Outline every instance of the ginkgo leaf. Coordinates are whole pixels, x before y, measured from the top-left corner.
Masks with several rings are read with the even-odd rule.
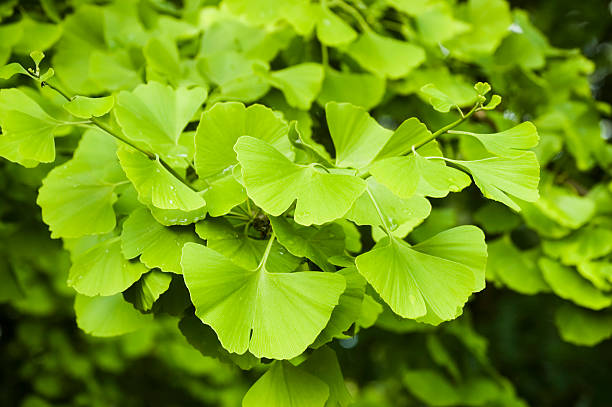
[[[327,323],[336,304],[345,287],[345,282],[342,276],[334,273],[312,272],[279,273],[269,272],[265,266],[265,253],[261,266],[251,270],[240,267],[212,249],[193,243],[187,243],[183,250],[182,264],[185,281],[196,309],[196,315],[215,330],[224,348],[231,352],[241,354],[248,351],[256,356],[274,359],[290,359],[302,353],[308,345],[312,343]],[[302,315],[309,315],[305,320]]]
[[[401,123],[399,127],[395,130],[382,149],[378,154],[376,158],[379,159],[403,155],[410,152],[414,148],[418,146],[425,146],[426,142],[433,139],[432,134],[428,129],[426,125],[421,122],[416,118],[413,117],[408,119]],[[416,151],[423,151],[419,149]]]
[[[356,264],[359,271],[369,282],[395,313],[405,318],[419,318],[425,322],[436,324],[442,321],[453,319],[460,313],[462,307],[472,292],[478,291],[484,287],[484,276],[486,260],[486,248],[483,231],[473,226],[460,226],[441,233],[426,241],[414,246],[394,237],[382,239],[374,249],[357,257]]]
[[[416,152],[407,156],[391,157],[376,161],[370,166],[370,172],[378,182],[384,185],[401,198],[408,198],[416,193],[437,198],[444,197],[450,192],[457,192],[469,185],[471,181],[468,175],[461,171],[447,166],[443,161],[436,159],[427,159]]]
[[[359,36],[359,38],[348,46],[348,54],[367,70],[381,76],[396,79],[406,76],[410,71],[421,64],[425,59],[425,51],[420,47],[397,39],[382,36],[372,31],[367,31]]]
[[[172,275],[158,270],[151,270],[151,271],[143,275],[140,279],[124,292],[124,298],[128,301],[133,304],[136,309],[145,312],[150,311],[153,305],[162,294],[168,290],[172,279]]]
[[[273,216],[279,216],[297,200],[294,217],[295,221],[302,225],[323,224],[342,217],[365,189],[366,183],[360,178],[345,174],[331,173],[326,169],[314,165],[299,165],[291,162],[277,150],[264,141],[246,136],[240,138],[234,147],[241,165],[246,189],[249,196],[257,205]]]
[[[140,255],[140,261],[150,268],[159,268],[164,271],[180,274],[182,273],[180,262],[183,245],[188,242],[195,242],[197,239],[192,229],[185,227],[166,227],[157,222],[146,208],[140,208],[133,212],[123,224],[123,230],[121,236],[121,245],[122,251],[126,258],[132,259]]]
[[[602,341],[612,336],[612,315],[608,313],[595,312],[568,305],[564,305],[557,310],[555,314],[555,323],[563,340],[577,345],[588,346],[593,346]]]
[[[367,73],[341,72],[327,67],[321,91],[316,101],[324,107],[328,102],[349,103],[363,108],[369,110],[376,106],[381,102],[385,92],[385,79],[381,77]]]
[[[74,98],[64,104],[64,108],[71,114],[76,117],[87,119],[93,117],[98,117],[103,116],[109,112],[113,108],[115,101],[114,96],[109,96],[97,98],[91,98],[83,96],[75,96]]]
[[[503,132],[488,134],[481,134],[459,131],[452,131],[450,133],[468,135],[474,137],[479,140],[488,151],[498,156],[509,158],[518,157],[524,154],[526,150],[534,147],[538,144],[539,138],[536,127],[530,122],[524,122]]]
[[[121,335],[133,332],[146,326],[152,322],[152,315],[146,315],[141,313],[130,304],[126,302],[121,294],[117,294],[110,296],[87,297],[83,295],[77,294],[74,305],[76,316],[77,325],[85,332],[93,336],[108,337]]]
[[[330,102],[325,107],[327,121],[331,137],[335,146],[336,156],[336,166],[343,167],[363,168],[367,166],[376,156],[393,134],[392,130],[385,129],[362,108],[353,105],[349,103],[342,103]]]
[[[612,305],[612,297],[605,294],[596,288],[589,282],[580,276],[577,271],[548,258],[542,257],[538,263],[544,278],[555,294],[564,299],[569,300],[580,306],[589,308],[595,310],[599,310]]]
[[[134,186],[138,193],[141,202],[152,205],[161,209],[176,209],[184,211],[192,211],[200,208],[205,205],[205,200],[200,195],[169,172],[161,163],[159,159],[152,160],[139,151],[126,147],[121,147],[117,152],[121,165],[127,176]]]
[[[302,370],[309,372],[326,383],[329,387],[329,397],[325,406],[328,407],[347,407],[352,404],[353,400],[347,388],[335,351],[326,346],[317,350],[309,356],[307,360],[299,366]]]
[[[0,155],[12,161],[20,163],[43,162],[51,162],[55,160],[55,153],[54,132],[63,124],[50,116],[32,99],[19,89],[1,89],[0,94],[0,126],[2,130],[0,137]]]
[[[580,229],[573,234],[565,238],[558,240],[542,240],[542,248],[547,255],[554,258],[559,258],[564,265],[577,265],[606,255],[612,252],[612,230],[602,226],[589,226]]]
[[[322,44],[333,47],[350,43],[357,38],[357,32],[347,23],[343,19],[339,17],[325,6],[321,5],[319,12],[319,18],[317,22],[316,29],[317,37]]]
[[[124,291],[140,278],[148,270],[141,262],[131,262],[125,259],[121,250],[121,239],[117,236],[103,240],[84,251],[77,253],[73,256],[67,284],[81,294],[92,296],[100,295],[105,296],[113,295]]]
[[[451,161],[470,172],[476,184],[485,197],[501,202],[515,210],[520,212],[520,207],[508,194],[528,202],[536,202],[539,197],[538,187],[539,181],[539,167],[537,159],[533,152],[526,152],[520,155],[510,158],[500,157],[486,158],[481,160],[467,161]]]
[[[233,148],[238,138],[245,135],[264,140],[288,157],[292,157],[291,146],[286,136],[288,131],[288,125],[281,115],[262,105],[257,104],[246,107],[242,103],[232,102],[217,103],[203,113],[195,137],[195,169],[200,177],[207,178],[231,170],[238,162]]]
[[[17,74],[22,74],[27,76],[31,76],[22,65],[18,63],[11,63],[4,66],[0,67],[0,79],[4,79],[6,80]]]
[[[438,89],[435,85],[430,83],[424,86],[420,89],[421,93],[425,94],[428,98],[429,102],[437,111],[445,113],[449,112],[453,107],[458,107],[458,103],[442,91]]]
[[[219,176],[206,179],[207,187],[201,191],[201,193],[206,202],[206,209],[211,216],[216,217],[224,215],[230,212],[232,208],[244,202],[247,198],[246,192],[243,186],[235,178],[232,174],[220,174]]]
[[[116,143],[111,137],[97,130],[89,130],[83,136],[71,160],[53,169],[43,181],[37,201],[42,210],[43,221],[49,225],[52,237],[79,237],[85,235],[107,233],[115,228],[116,218],[113,206],[117,199],[116,191],[117,187],[128,182],[119,164],[116,154]]]
[[[324,407],[329,397],[330,391],[329,386],[324,382],[315,376],[287,362],[281,361],[275,361],[268,370],[249,390],[246,394],[242,402],[242,407],[257,407],[265,405],[271,407]]]
[[[127,138],[137,144],[143,144],[159,154],[177,160],[186,157],[186,152],[179,144],[179,137],[185,127],[194,116],[207,97],[206,89],[200,88],[189,89],[182,87],[175,90],[168,86],[153,81],[145,85],[140,85],[130,92],[122,91],[116,97],[116,105],[114,111],[118,122]]]
[[[541,292],[546,292],[550,290],[537,265],[536,258],[529,257],[526,252],[521,252],[512,242],[509,237],[505,236],[492,242],[488,243],[487,278],[491,275],[496,281],[499,280],[513,290],[522,294],[531,295]]]
[[[326,326],[311,346],[315,348],[319,347],[335,338],[350,338],[345,333],[360,316],[365,293],[366,281],[358,272],[356,268],[353,266],[338,271],[339,274],[343,275],[346,281],[346,288],[340,297],[338,305],[335,307],[329,321]]]
[[[305,257],[311,260],[324,271],[331,272],[335,272],[335,267],[328,262],[328,258],[335,255],[342,255],[344,252],[344,241],[345,237],[342,227],[336,224],[331,224],[320,227],[304,227],[282,217],[270,217],[270,222],[276,234],[278,241],[292,254],[299,257]]]
[[[253,238],[244,233],[244,227],[241,225],[234,227],[227,219],[207,219],[196,224],[196,233],[203,239],[207,241],[207,246],[244,268],[251,269],[256,268],[265,251],[267,241]],[[301,262],[301,258],[295,257],[284,247],[275,241],[270,251],[268,259],[268,266],[278,272],[290,272],[295,270]]]
[[[320,91],[324,76],[324,72],[323,68],[320,64],[312,63],[301,63],[303,64],[294,65],[284,69],[273,72],[269,74],[269,81],[271,85],[281,90],[285,96],[288,104],[293,107],[304,110],[308,110]]]
[[[367,189],[355,202],[345,217],[360,225],[365,225],[380,226],[393,231],[404,225],[408,224],[410,229],[418,224],[428,216],[431,210],[431,206],[428,200],[422,196],[416,194],[404,199],[400,198],[383,185],[377,182],[372,176],[367,179]]]

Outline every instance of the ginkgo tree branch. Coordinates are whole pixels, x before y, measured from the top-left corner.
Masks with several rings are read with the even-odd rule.
[[[176,178],[191,189],[193,189],[190,184],[157,154],[148,151],[138,146],[125,138],[97,117],[91,117],[89,122],[116,139],[145,155],[152,160],[156,160],[169,172]],[[46,81],[41,81],[40,83],[41,87],[47,87],[55,91],[62,96],[69,102],[75,99],[69,95],[58,87],[53,85]]]

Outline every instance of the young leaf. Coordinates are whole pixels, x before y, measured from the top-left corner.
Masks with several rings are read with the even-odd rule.
[[[74,305],[76,316],[77,325],[85,332],[93,336],[104,337],[108,337],[121,335],[133,332],[146,326],[152,322],[152,315],[144,315],[137,310],[129,303],[125,302],[121,294],[116,294],[112,296],[100,297],[88,297],[83,295],[77,294]]]
[[[285,96],[288,104],[293,107],[304,110],[308,110],[320,91],[324,76],[324,72],[323,68],[320,64],[310,63],[302,63],[277,71],[271,73],[268,79],[271,85],[281,90]]]
[[[304,227],[282,217],[270,217],[270,222],[279,242],[292,254],[299,257],[305,257],[311,260],[324,271],[331,272],[335,272],[335,267],[328,262],[328,258],[337,255],[342,255],[344,252],[344,232],[341,226],[334,224],[325,225],[319,228],[315,227]]]
[[[133,92],[121,91],[116,98],[115,114],[118,122],[127,138],[137,144],[143,144],[164,157],[179,161],[186,156],[185,148],[179,145],[179,136],[205,100],[207,95],[205,89],[201,88],[186,89],[182,87],[175,90],[168,86],[155,82],[151,82],[145,85],[139,85]]]
[[[332,311],[345,287],[344,277],[337,274],[314,272],[277,273],[266,270],[265,261],[257,269],[248,270],[237,265],[210,248],[193,243],[187,243],[183,250],[182,264],[185,281],[196,309],[196,315],[215,330],[224,348],[231,352],[241,354],[249,350],[254,356],[275,359],[290,359],[302,353],[308,345],[312,343],[330,318]],[[302,315],[309,315],[305,320]]]
[[[73,263],[70,269],[67,284],[81,294],[89,296],[107,296],[120,293],[129,287],[141,277],[148,270],[141,262],[131,262],[125,259],[121,250],[121,241],[119,237],[110,237],[81,252],[74,254],[72,259]]]
[[[50,116],[32,99],[19,89],[1,89],[0,94],[0,126],[2,130],[0,137],[0,155],[12,161],[31,165],[32,162],[52,162],[55,158],[54,132],[63,124]]]
[[[17,74],[22,74],[27,76],[31,76],[22,65],[18,63],[10,63],[0,68],[0,79],[8,80],[13,76]]]
[[[183,245],[188,242],[196,242],[196,237],[191,229],[179,227],[169,228],[162,225],[156,221],[148,210],[143,207],[133,212],[123,224],[123,231],[121,235],[121,248],[126,258],[132,259],[140,255],[140,261],[150,268],[159,268],[164,271],[180,274],[182,273],[180,262]]]
[[[304,407],[324,407],[329,397],[330,391],[329,386],[323,381],[309,373],[284,361],[275,361],[270,368],[249,390],[246,394],[242,402],[242,407],[258,407],[264,405],[271,407],[303,406]]]
[[[365,189],[365,181],[354,176],[329,172],[314,165],[302,165],[294,164],[269,144],[253,137],[244,136],[239,138],[234,148],[242,167],[245,186],[249,195],[257,205],[273,216],[279,216],[289,208],[293,202],[297,200],[294,218],[296,222],[302,225],[323,224],[342,217]]]
[[[178,179],[173,175],[163,166],[159,160],[152,160],[138,151],[127,147],[121,147],[117,152],[121,165],[127,176],[134,186],[138,193],[140,201],[146,204],[151,204],[156,207],[162,209],[172,209],[185,211],[187,212],[196,210],[204,206],[206,202],[199,194]]]
[[[538,187],[539,181],[539,167],[537,159],[533,152],[527,152],[511,158],[495,157],[472,161],[450,161],[464,168],[472,174],[474,181],[485,197],[501,202],[515,210],[520,212],[520,207],[508,194],[529,202],[536,202],[539,197]]]
[[[109,112],[113,108],[115,101],[114,96],[110,96],[97,98],[92,98],[81,96],[77,96],[64,104],[64,108],[71,114],[76,117],[87,119],[93,117],[98,117],[103,116]]]
[[[78,237],[86,235],[107,233],[115,228],[116,218],[113,206],[117,199],[116,191],[117,187],[128,182],[117,160],[115,140],[98,130],[89,130],[83,136],[71,160],[53,169],[44,180],[36,203],[42,208],[42,219],[48,224],[53,238],[62,237]]]
[[[382,36],[371,31],[367,31],[359,36],[357,40],[349,45],[347,52],[354,59],[365,69],[381,76],[396,79],[404,77],[413,69],[420,65],[425,59],[425,53],[422,48],[412,44],[389,37]]]
[[[443,161],[427,159],[416,152],[408,156],[392,157],[374,162],[370,167],[370,172],[378,182],[384,185],[399,197],[405,199],[409,198],[416,193],[437,198],[444,197],[450,192],[457,192],[469,185],[471,181],[468,175],[461,171],[447,166]]]
[[[472,292],[481,290],[484,286],[484,276],[486,260],[486,248],[483,231],[473,226],[460,226],[443,232],[420,244],[413,246],[394,237],[386,238],[379,242],[374,249],[357,257],[356,264],[359,271],[376,290],[395,313],[405,318],[419,319],[425,322],[435,324],[456,318]]]
[[[336,151],[336,166],[343,167],[363,168],[367,166],[376,156],[391,137],[393,132],[380,126],[364,109],[348,103],[329,102],[325,107],[328,126]]]

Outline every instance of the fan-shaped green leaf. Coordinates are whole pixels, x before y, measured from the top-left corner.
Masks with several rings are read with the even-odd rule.
[[[444,197],[450,192],[460,191],[471,183],[469,176],[462,171],[449,167],[441,160],[426,159],[416,152],[407,156],[385,158],[370,165],[370,172],[378,182],[384,185],[399,197],[406,199],[417,193],[425,196],[438,197]]]
[[[200,177],[207,178],[229,170],[237,164],[236,153],[233,148],[239,137],[246,135],[263,140],[269,143],[288,157],[292,157],[291,146],[286,136],[288,131],[288,125],[281,115],[262,105],[257,104],[246,107],[241,103],[233,102],[215,104],[208,110],[203,113],[195,137],[196,148],[195,153],[195,167]]]
[[[431,210],[431,206],[428,200],[420,195],[414,195],[405,199],[400,198],[383,185],[377,182],[372,176],[367,179],[367,189],[355,202],[345,217],[360,225],[368,225],[385,227],[392,231],[402,227],[411,229],[428,216]],[[403,237],[407,233],[403,233]]]
[[[106,233],[114,229],[116,224],[116,218],[113,205],[117,199],[115,191],[118,186],[128,182],[117,160],[115,141],[107,135],[97,130],[89,130],[84,134],[72,159],[65,163],[53,169],[44,180],[36,203],[42,208],[42,218],[49,226],[53,237],[79,237],[85,235]]]
[[[334,47],[341,45],[347,44],[353,41],[357,38],[357,32],[347,23],[343,19],[339,17],[325,6],[321,5],[319,13],[319,18],[317,22],[316,29],[317,37],[322,44]]]
[[[245,396],[242,403],[242,407],[257,407],[265,405],[271,407],[324,407],[329,397],[330,392],[329,387],[326,383],[309,373],[284,361],[275,361],[270,368],[249,390]]]
[[[245,186],[249,195],[257,205],[273,216],[279,216],[289,208],[293,202],[297,200],[294,217],[296,222],[303,225],[322,224],[342,217],[365,189],[365,181],[354,176],[344,174],[332,173],[315,165],[299,165],[291,162],[277,150],[264,141],[245,136],[240,138],[236,144],[235,149],[242,167]]]
[[[330,395],[325,407],[347,407],[351,404],[353,400],[348,390],[335,352],[330,348],[326,346],[319,349],[309,356],[307,360],[299,366],[302,370],[309,372],[326,383],[329,387]]]
[[[311,260],[324,271],[331,272],[335,272],[335,267],[328,262],[328,258],[334,256],[344,254],[344,241],[345,237],[342,227],[336,224],[331,224],[320,227],[304,227],[282,217],[270,217],[271,224],[277,236],[278,241],[292,254],[299,257],[305,257]]]
[[[536,259],[526,253],[519,251],[508,237],[503,237],[488,244],[487,277],[488,279],[490,274],[496,281],[499,280],[513,290],[523,294],[532,295],[537,293],[550,291],[548,285],[542,276],[541,272],[537,266]]]
[[[145,85],[140,85],[130,92],[124,91],[120,92],[116,98],[115,114],[118,122],[127,138],[136,143],[145,145],[162,156],[177,160],[184,159],[187,153],[184,147],[179,145],[179,137],[185,127],[194,116],[206,98],[206,90],[202,88],[189,89],[182,87],[175,90],[168,86],[155,82],[151,82]]]
[[[329,68],[325,72],[325,76],[320,94],[317,99],[318,103],[324,106],[326,103],[334,101],[340,103],[351,103],[357,106],[361,106],[368,111],[380,103],[385,93],[385,79],[378,76],[366,73],[342,72]]]
[[[133,212],[123,224],[123,231],[121,235],[121,248],[126,258],[132,259],[140,255],[140,261],[150,268],[159,268],[164,271],[182,274],[180,262],[183,245],[188,242],[193,242],[197,239],[192,230],[184,227],[166,227],[157,222],[146,208],[141,208]]]
[[[420,89],[421,93],[422,93],[428,96],[429,103],[433,106],[435,110],[445,113],[449,112],[453,107],[458,107],[457,102],[440,90],[433,84],[430,83],[424,86]]]
[[[596,310],[602,309],[612,305],[612,297],[604,294],[593,286],[591,283],[584,279],[573,269],[562,265],[546,257],[542,257],[538,263],[545,279],[555,294],[564,299],[570,300],[576,304],[585,307]]]
[[[468,132],[456,131],[451,131],[451,133],[468,135],[477,138],[488,151],[496,155],[509,158],[518,157],[524,154],[526,150],[534,147],[538,144],[539,138],[536,127],[530,122],[524,122],[503,132],[488,134],[480,134]]]
[[[131,262],[125,259],[122,253],[120,237],[111,237],[96,244],[84,251],[76,253],[73,256],[67,283],[82,295],[93,296],[99,295],[106,296],[112,295],[122,292],[135,282],[148,270],[141,262]]]
[[[595,312],[568,305],[564,305],[555,312],[555,322],[564,341],[583,346],[593,346],[602,341],[612,336],[612,316],[608,313]]]
[[[425,59],[425,52],[421,47],[399,40],[389,37],[382,36],[371,31],[367,31],[359,36],[359,38],[348,46],[348,54],[358,62],[365,69],[381,76],[396,79],[406,76],[410,71],[422,63]]]
[[[55,158],[55,147],[53,134],[62,123],[52,118],[32,99],[19,89],[1,89],[0,94],[0,126],[2,130],[0,137],[0,155],[12,161],[32,166],[31,162],[52,162]]]
[[[415,118],[410,118],[401,123],[401,124],[394,132],[376,158],[380,159],[407,154],[414,148],[412,147],[423,146],[428,141],[432,139],[432,134],[425,125]],[[422,151],[420,148],[416,151]]]
[[[348,103],[329,102],[325,107],[328,126],[336,151],[336,166],[343,167],[363,168],[367,166],[376,156],[391,137],[393,132],[380,126],[364,109]]]
[[[474,181],[485,197],[501,202],[515,210],[520,212],[520,207],[508,194],[529,202],[536,202],[539,197],[538,187],[539,181],[539,166],[535,154],[531,152],[527,152],[511,158],[495,157],[472,161],[450,161],[464,168],[472,174]]]
[[[10,63],[0,68],[0,79],[4,79],[6,80],[17,74],[22,74],[27,76],[31,76],[22,65],[18,63]]]
[[[162,294],[168,290],[173,275],[157,270],[152,270],[145,274],[133,285],[125,291],[124,298],[128,301],[133,304],[135,308],[141,311],[150,311],[153,305]]]
[[[308,110],[320,91],[323,82],[324,74],[323,68],[320,64],[312,63],[301,63],[303,64],[294,65],[284,69],[273,72],[269,75],[269,80],[271,85],[281,90],[285,96],[288,104],[293,107],[304,110]]]
[[[277,359],[289,359],[301,354],[326,325],[336,304],[345,287],[344,277],[337,274],[316,272],[274,273],[266,270],[265,266],[250,270],[238,266],[210,248],[193,243],[187,243],[183,250],[182,264],[185,281],[196,309],[196,315],[215,330],[221,343],[228,351],[241,354],[248,350],[256,356]]]
[[[161,163],[159,159],[152,160],[143,154],[131,148],[121,147],[117,152],[121,165],[127,176],[134,186],[138,193],[140,201],[146,204],[151,204],[156,207],[162,209],[176,209],[188,212],[201,208],[205,205],[205,200],[200,195],[169,172]]]
[[[356,264],[359,271],[376,290],[396,314],[406,318],[419,318],[425,322],[437,324],[442,321],[453,319],[459,315],[462,307],[472,292],[481,290],[484,286],[484,275],[486,260],[486,248],[483,231],[473,226],[461,226],[443,232],[424,242],[414,246],[393,237],[384,239],[377,244],[373,250],[357,257]]]
[[[83,295],[77,294],[74,305],[76,316],[77,324],[82,330],[91,335],[95,336],[104,337],[117,336],[133,332],[146,326],[152,321],[152,315],[144,315],[137,310],[130,304],[125,302],[121,294],[116,294],[112,296],[100,297],[88,297]]]
[[[350,338],[345,333],[351,326],[360,317],[364,300],[366,281],[358,272],[356,268],[354,266],[337,271],[339,274],[343,275],[346,281],[346,288],[340,297],[338,305],[334,308],[329,321],[326,326],[311,346],[315,348],[319,347],[335,338]]]
[[[110,96],[97,98],[91,98],[83,96],[77,96],[64,104],[64,108],[71,114],[76,117],[88,119],[87,118],[104,116],[106,114],[113,108],[115,101],[114,96]]]
[[[580,229],[570,236],[560,240],[544,240],[542,243],[542,248],[547,255],[554,258],[559,258],[564,265],[575,265],[604,256],[612,251],[612,230],[602,227],[592,226],[588,226]]]

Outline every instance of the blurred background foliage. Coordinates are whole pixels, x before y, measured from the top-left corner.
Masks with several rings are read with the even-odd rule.
[[[0,164],[0,243],[0,406],[236,406],[262,371],[245,371],[201,354],[187,343],[173,318],[157,315],[155,324],[119,338],[92,338],[77,328],[73,308],[74,292],[65,285],[70,258],[58,242],[50,240],[36,203],[36,191],[50,167],[43,164],[32,171],[2,160]],[[523,405],[514,394],[532,406],[612,406],[609,384],[612,373],[612,341],[603,341],[592,347],[576,346],[561,339],[555,321],[566,302],[544,289],[522,294],[511,282],[501,280],[492,273],[487,289],[475,296],[460,319],[436,329],[396,320],[388,310],[383,311],[374,328],[362,331],[356,338],[334,344],[346,380],[358,406],[479,405],[457,393],[465,390],[486,397],[487,392],[497,392],[508,400],[504,405]],[[568,90],[583,95],[596,118],[584,126],[600,126],[605,139],[612,137],[608,106],[591,103],[589,92],[600,102],[612,103],[612,3],[602,0],[511,0],[511,7],[526,10],[532,24],[543,32],[552,47],[580,50],[594,65],[576,55],[555,67],[554,62],[541,77],[532,73],[540,68],[537,55],[531,60],[509,61],[506,67],[482,63],[480,73],[472,73],[469,66],[456,63],[452,71],[492,82],[495,90],[505,96],[520,119],[535,119],[541,132],[559,133],[554,115],[546,119],[546,106],[540,107]],[[559,146],[551,146],[551,153],[541,152],[552,163],[551,176],[562,177],[582,196],[602,181],[607,182],[608,157],[592,157],[592,152],[558,153]],[[86,0],[1,1],[0,16],[3,25],[30,16],[57,22]],[[475,197],[469,193],[459,194],[435,209],[430,219],[412,235],[416,241],[432,231],[470,221]],[[444,120],[414,101],[414,95],[384,99],[374,110],[380,122],[395,125],[409,113],[428,119],[428,124]],[[509,222],[500,231],[511,231],[512,241],[523,249],[538,247],[541,238],[532,231],[539,226],[518,227],[510,211],[487,214]],[[453,378],[463,375],[469,376],[464,389],[450,388],[440,372]],[[184,5],[179,1],[148,0],[157,7],[171,13]],[[492,389],[489,381],[478,379],[483,376],[494,377],[499,387]],[[581,114],[570,109],[566,113],[580,116],[569,125],[578,125]],[[394,85],[406,89],[416,86],[408,81]],[[187,7],[214,3],[185,1]],[[500,115],[491,118],[500,124],[509,117]],[[0,31],[0,39],[5,40],[11,34]],[[321,115],[323,110],[315,106],[312,113]],[[7,52],[0,42],[0,57]],[[375,10],[377,2],[365,2]],[[487,231],[489,235],[498,236],[499,231]],[[73,148],[66,139],[66,150]],[[506,48],[523,45],[504,44]],[[303,52],[315,52],[304,47]]]

